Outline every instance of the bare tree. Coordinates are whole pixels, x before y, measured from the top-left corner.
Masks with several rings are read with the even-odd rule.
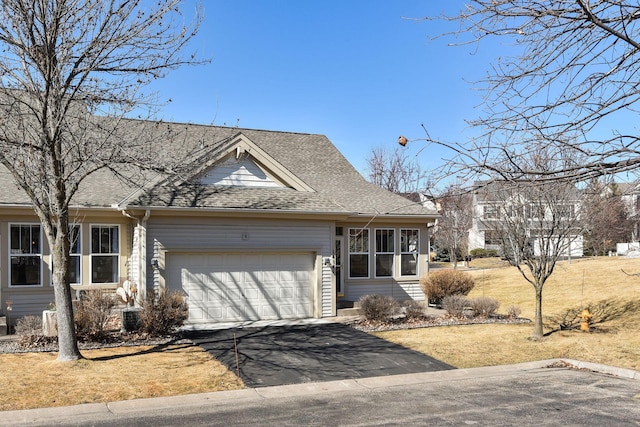
[[[523,179],[584,181],[593,177],[637,170],[640,165],[640,137],[635,126],[640,96],[640,7],[637,2],[618,0],[543,0],[534,2],[521,0],[472,0],[457,15],[432,18],[450,21],[457,26],[451,33],[439,36],[452,36],[453,44],[482,44],[485,39],[498,39],[504,47],[491,65],[486,78],[476,83],[485,93],[483,113],[469,124],[479,131],[473,141],[460,143],[434,140],[427,134],[427,140],[445,145],[454,151],[446,168],[454,175],[493,172],[496,177],[510,176]],[[562,152],[572,151],[583,158],[582,162],[563,166],[553,170],[529,170],[524,160],[541,146],[547,146],[551,151]]]
[[[569,257],[574,248],[581,245],[582,226],[580,212],[581,206],[577,189],[573,184],[561,181],[555,182],[544,180],[540,182],[532,181],[495,181],[480,187],[476,195],[484,200],[484,209],[481,220],[484,230],[500,241],[502,255],[510,262],[533,287],[535,291],[535,316],[533,338],[543,337],[542,312],[542,294],[544,285],[553,272],[557,262],[564,257]],[[543,167],[539,164],[533,167]]]
[[[472,195],[464,190],[458,185],[449,185],[441,196],[437,198],[440,206],[442,218],[438,219],[434,235],[435,243],[438,247],[447,248],[455,268],[457,268],[458,258],[458,253],[463,256],[468,254],[469,232],[472,225]]]
[[[616,243],[629,241],[633,235],[634,224],[630,218],[631,214],[623,199],[623,195],[620,188],[615,182],[609,183],[594,179],[589,184],[583,193],[583,204],[585,235],[585,250],[594,255],[605,255],[610,251],[616,251]]]
[[[374,148],[367,159],[368,166],[369,180],[378,186],[394,193],[410,193],[426,189],[426,176],[421,169],[419,164],[416,158],[411,159],[406,152],[398,148],[391,152],[384,148]]]
[[[143,86],[179,65],[196,62],[192,56],[183,57],[182,51],[199,26],[200,14],[192,22],[185,24],[179,9],[180,0],[160,0],[152,2],[116,0],[4,0],[0,4],[0,76],[0,104],[2,125],[0,129],[0,162],[12,175],[18,186],[27,194],[40,221],[52,254],[54,291],[58,318],[59,360],[72,360],[80,358],[74,326],[68,273],[70,242],[69,216],[72,199],[85,179],[96,171],[116,169],[121,177],[126,175],[126,166],[147,164],[151,151],[143,130],[137,135],[125,135],[120,118],[136,109],[153,107],[153,100],[142,92]]]

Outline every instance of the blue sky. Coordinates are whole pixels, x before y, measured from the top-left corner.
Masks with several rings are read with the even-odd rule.
[[[446,23],[405,19],[439,15],[446,6],[451,13],[463,5],[463,1],[373,0],[204,0],[205,17],[200,31],[191,46],[203,57],[212,57],[212,63],[202,66],[181,68],[153,85],[161,101],[171,98],[172,102],[162,108],[160,115],[164,120],[322,134],[326,135],[361,173],[366,176],[366,160],[374,147],[395,148],[398,136],[402,134],[411,139],[425,137],[420,123],[425,125],[432,137],[452,141],[463,141],[470,135],[464,120],[477,117],[476,106],[481,103],[481,93],[474,91],[468,81],[481,77],[495,54],[490,48],[448,47],[449,40],[430,40],[429,36],[447,31]],[[439,164],[444,153],[433,147],[426,147],[417,156],[424,170]],[[407,148],[414,154],[424,147],[423,142],[415,142]]]

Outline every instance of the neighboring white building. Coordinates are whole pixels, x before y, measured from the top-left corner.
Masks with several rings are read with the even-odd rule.
[[[520,215],[543,227],[546,222],[544,218],[549,215],[549,212],[535,212],[540,210],[540,205],[531,200],[530,204],[521,200],[517,202],[518,207],[510,206],[508,201],[496,196],[497,191],[493,191],[494,184],[487,187],[478,186],[479,189],[474,192],[472,205],[473,213],[472,227],[469,231],[469,251],[480,248],[484,249],[495,250],[503,256],[503,234],[498,230],[502,229],[497,223],[505,215]],[[561,256],[570,257],[583,257],[583,237],[581,233],[576,232],[576,234],[563,237],[566,242],[561,245],[565,247]],[[560,207],[566,212],[568,221],[573,221],[579,211],[580,202],[577,190],[572,200],[565,200]],[[534,255],[540,255],[540,241],[534,237],[532,240]],[[537,225],[531,225],[529,234],[535,233],[534,229]],[[526,212],[514,212],[515,209],[522,209],[523,206]]]

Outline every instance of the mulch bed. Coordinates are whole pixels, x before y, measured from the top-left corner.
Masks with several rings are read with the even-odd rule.
[[[371,321],[362,319],[346,323],[351,327],[366,332],[374,332],[445,326],[452,326],[482,324],[518,324],[531,323],[531,319],[495,315],[488,317],[467,317],[461,318],[445,315],[438,315],[419,318],[408,319],[403,316],[395,318],[385,322]],[[117,330],[110,331],[101,341],[80,341],[78,345],[80,350],[130,346],[158,346],[170,344],[194,344],[188,339],[184,338],[180,332],[173,335],[162,337],[150,337],[146,334],[133,332],[121,332]],[[0,353],[57,352],[58,348],[57,338],[37,337],[26,337],[12,336],[16,339],[6,339],[0,340]]]
[[[369,332],[379,332],[384,331],[434,327],[443,326],[453,326],[483,324],[520,324],[531,323],[531,319],[521,318],[516,318],[499,315],[495,315],[488,317],[465,317],[461,318],[445,315],[438,315],[436,316],[428,316],[417,319],[408,319],[404,317],[396,318],[386,322],[381,322],[364,320],[360,320],[350,323],[350,326],[362,331]]]
[[[180,333],[173,335],[162,337],[150,337],[146,334],[131,332],[110,331],[101,341],[79,341],[78,346],[80,350],[85,350],[107,348],[131,346],[158,346],[170,344],[193,344],[190,340],[184,339]],[[58,347],[57,338],[40,336],[36,337],[26,337],[12,336],[16,339],[5,339],[0,341],[0,354],[5,353],[50,352],[58,352]]]

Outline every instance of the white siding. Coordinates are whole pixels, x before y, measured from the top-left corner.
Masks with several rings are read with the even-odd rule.
[[[272,251],[305,252],[312,252],[321,257],[330,256],[332,244],[331,223],[304,221],[288,221],[208,219],[194,219],[188,222],[176,223],[170,220],[151,216],[147,229],[147,261],[158,260],[158,269],[148,268],[147,273],[148,285],[160,286],[163,278],[162,273],[165,267],[164,262],[165,253],[194,251],[259,253]],[[320,303],[319,313],[321,317],[331,316],[333,312],[331,270],[322,266],[318,272],[319,291],[316,302]]]
[[[12,295],[7,295],[5,299],[11,300],[13,309],[9,314],[11,324],[14,325],[17,319],[24,316],[31,315],[39,317],[49,304],[54,301],[53,288],[45,288],[39,292],[31,292],[15,293]],[[2,310],[3,314],[7,314],[5,305]]]
[[[202,184],[209,185],[232,186],[255,187],[284,187],[282,185],[271,178],[251,160],[246,158],[238,159],[231,157],[221,164],[217,165],[207,172],[200,180]]]
[[[418,282],[389,282],[391,283],[379,284],[373,284],[349,285],[347,292],[346,299],[352,301],[356,301],[361,297],[365,295],[387,295],[399,300],[407,300],[411,299],[416,300],[424,300],[425,298],[420,285]]]

